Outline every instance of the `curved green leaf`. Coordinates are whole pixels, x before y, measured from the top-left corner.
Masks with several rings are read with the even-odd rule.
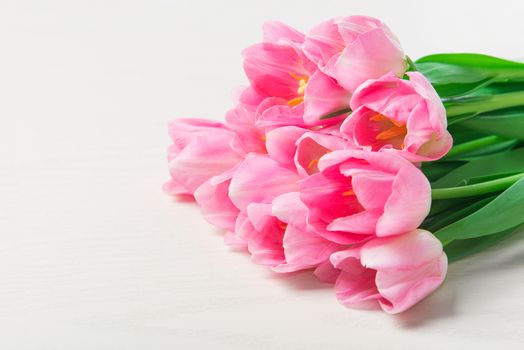
[[[516,233],[522,233],[520,225],[519,226],[488,236],[479,237],[471,239],[459,240],[454,241],[445,246],[444,249],[450,263],[461,259],[491,247]]]
[[[524,147],[510,151],[487,156],[472,160],[465,164],[456,168],[432,183],[432,188],[442,188],[459,186],[464,183],[468,183],[470,179],[485,176],[500,174],[511,174],[524,172]]]
[[[474,118],[466,120],[460,121],[461,124],[475,130],[483,132],[487,132],[498,135],[513,138],[520,140],[524,140],[524,107],[519,110],[509,111],[499,111],[478,115]]]
[[[466,239],[490,235],[513,228],[524,223],[524,177],[498,196],[492,201],[474,213],[439,230],[435,234],[441,241],[446,242],[458,239]]]

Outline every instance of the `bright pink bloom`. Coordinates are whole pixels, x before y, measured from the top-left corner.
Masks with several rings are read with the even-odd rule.
[[[235,225],[236,240],[229,236],[228,240],[238,246],[238,240],[245,242],[254,262],[272,267],[276,272],[288,272],[315,267],[327,261],[330,254],[342,248],[337,244],[326,239],[316,233],[307,223],[307,208],[301,201],[297,191],[299,178],[293,163],[293,153],[295,139],[305,132],[301,129],[294,127],[277,128],[268,134],[268,140],[274,139],[282,144],[282,149],[272,142],[268,142],[269,155],[249,154],[234,172],[229,187],[229,198],[239,211]],[[273,151],[278,152],[275,159],[270,157]],[[228,199],[223,199],[228,208]],[[221,215],[218,219],[223,220],[225,215]],[[229,212],[225,210],[222,214]]]
[[[343,247],[320,236],[307,222],[307,207],[302,203],[298,192],[290,192],[279,196],[274,199],[272,205],[272,212],[284,225],[285,229],[282,241],[282,245],[285,261],[272,269],[277,272],[290,272],[315,267],[328,261],[330,255],[334,252],[343,249]]]
[[[181,194],[192,194],[199,186],[212,177],[220,174],[236,165],[243,159],[243,152],[231,146],[237,135],[222,123],[201,119],[176,119],[169,124],[169,134],[173,143],[168,150],[169,169],[172,179],[164,186],[165,190],[174,195]]]
[[[271,267],[274,271],[283,273],[312,268],[327,262],[331,254],[345,248],[320,236],[307,225],[307,209],[300,200],[298,192],[288,192],[277,197],[270,203],[249,203],[246,209],[246,213],[239,213],[235,229],[235,239],[229,238],[229,244],[238,245],[239,240],[243,242],[251,255],[253,262]]]
[[[447,122],[445,109],[438,95],[427,79],[421,74],[417,72],[408,72],[409,80],[400,79],[392,74],[387,74],[378,79],[369,81],[360,86],[351,99],[352,114],[341,126],[341,133],[354,141],[357,145],[370,147],[374,152],[383,149],[393,150],[412,162],[429,161],[439,159],[447,153],[452,145],[452,138],[447,129]]]
[[[326,154],[336,150],[340,150],[353,147],[347,140],[335,135],[326,134],[319,132],[306,132],[296,142],[296,151],[294,157],[295,165],[299,174],[304,177],[314,174],[318,172],[318,163],[320,158]]]
[[[304,126],[304,122],[308,125],[333,124],[342,118],[318,119],[324,115],[348,107],[350,94],[344,89],[332,78],[319,71],[317,66],[306,57],[302,51],[303,35],[297,31],[278,22],[269,22],[264,27],[264,42],[247,48],[243,51],[244,63],[244,69],[251,84],[240,96],[241,103],[250,109],[257,111],[257,126],[268,128],[289,125]]]
[[[280,163],[291,167],[295,167],[298,173],[301,177],[305,177],[318,171],[317,163],[322,156],[335,150],[340,150],[350,146],[347,140],[341,137],[320,132],[308,131],[307,129],[291,126],[287,126],[274,129],[266,134],[266,146],[269,156]]]
[[[355,91],[358,86],[367,80],[377,78],[391,71],[398,76],[402,77],[406,68],[405,56],[397,39],[385,24],[374,18],[363,16],[351,16],[349,17],[338,17],[322,23],[311,30],[303,45],[303,49],[308,58],[317,64],[325,74],[334,78],[343,87],[350,92]]]
[[[431,202],[431,190],[428,180],[421,171],[408,161],[392,153],[355,150],[347,150],[333,151],[319,159],[318,166],[319,172],[304,179],[300,184],[300,198],[308,209],[308,221],[320,235],[339,244],[353,244],[376,236],[381,237],[401,234],[416,229],[428,214]]]
[[[332,263],[339,272],[335,286],[336,295],[340,302],[348,306],[357,306],[363,302],[376,300],[387,313],[398,313],[406,310],[424,298],[440,286],[445,277],[447,269],[447,257],[443,251],[441,242],[428,231],[418,229],[405,234],[373,239],[360,246],[334,253],[330,259]],[[323,271],[325,277],[332,273]]]

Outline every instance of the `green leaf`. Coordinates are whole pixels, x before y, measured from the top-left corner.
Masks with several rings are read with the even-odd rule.
[[[524,140],[524,107],[517,110],[507,111],[498,111],[481,114],[471,119],[461,121],[460,124],[475,130],[512,138],[520,140]]]
[[[458,239],[466,239],[490,235],[513,228],[524,223],[524,178],[522,178],[482,208],[462,219],[451,224],[435,232],[436,236],[445,243]]]
[[[421,168],[423,172],[430,182],[434,182],[447,174],[451,171],[464,164],[465,162],[453,160],[448,161],[430,162],[423,162]]]
[[[497,196],[490,196],[486,198],[466,201],[460,201],[458,204],[448,208],[446,210],[442,211],[436,215],[431,216],[426,219],[421,227],[429,231],[434,232],[444,227],[469,215],[483,207],[493,200]]]
[[[492,235],[462,240],[456,240],[446,245],[444,249],[450,263],[456,261],[491,247],[518,232],[520,233],[521,226],[518,226]]]
[[[466,53],[454,53],[452,54],[438,54],[426,56],[421,58],[416,61],[416,66],[418,70],[428,77],[432,84],[436,85],[457,84],[481,84],[487,80],[492,79],[496,81],[524,81],[524,64],[517,62],[502,59],[486,55]]]
[[[486,86],[495,81],[494,77],[489,77],[482,80],[471,83],[455,83],[439,84],[435,84],[434,87],[437,92],[440,96],[444,98],[455,97],[464,95],[471,94]]]
[[[476,177],[498,174],[502,174],[519,173],[524,172],[524,147],[522,147],[511,151],[487,156],[473,160],[463,165],[458,167],[432,183],[432,188],[438,188],[455,187]]]
[[[514,140],[508,140],[502,141],[492,145],[485,146],[481,148],[465,153],[456,156],[451,159],[457,160],[468,161],[478,159],[485,156],[499,153],[508,151],[514,148],[518,144],[518,140],[512,139]]]

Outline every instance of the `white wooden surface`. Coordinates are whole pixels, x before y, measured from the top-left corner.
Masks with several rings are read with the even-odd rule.
[[[458,1],[421,2],[417,1],[319,1],[209,2],[185,1],[0,1],[0,109],[2,146],[0,150],[0,349],[462,349],[522,349],[524,344],[524,241],[520,235],[490,251],[451,266],[443,288],[402,316],[346,309],[338,304],[330,287],[320,284],[307,273],[284,278],[250,263],[248,256],[225,248],[220,234],[203,220],[194,204],[174,201],[159,190],[167,176],[164,155],[167,142],[166,121],[179,115],[219,119],[230,106],[230,90],[243,82],[239,50],[260,38],[259,27],[265,19],[281,19],[304,29],[331,16],[360,13],[378,16],[391,25],[412,58],[438,51],[480,51],[508,57],[524,57],[523,21],[524,5],[518,1],[476,3],[474,12]]]

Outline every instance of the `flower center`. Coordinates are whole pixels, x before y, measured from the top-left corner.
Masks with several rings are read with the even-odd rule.
[[[312,159],[309,163],[307,167],[308,169],[312,169],[315,164],[318,164],[319,159]]]
[[[404,139],[406,136],[408,131],[405,123],[400,122],[396,120],[388,118],[378,113],[369,118],[370,120],[377,123],[382,131],[378,133],[375,137],[376,140],[381,141],[386,141],[391,144],[394,148],[401,149],[404,147]]]
[[[298,87],[296,91],[296,92],[298,96],[288,101],[288,105],[291,106],[295,106],[303,102],[304,101],[304,97],[305,88],[306,88],[309,77],[305,76],[300,76],[289,71],[289,75],[293,77],[294,79],[298,81]]]
[[[355,195],[355,192],[354,191],[350,189],[351,190],[348,190],[342,193],[342,196],[346,197]]]

